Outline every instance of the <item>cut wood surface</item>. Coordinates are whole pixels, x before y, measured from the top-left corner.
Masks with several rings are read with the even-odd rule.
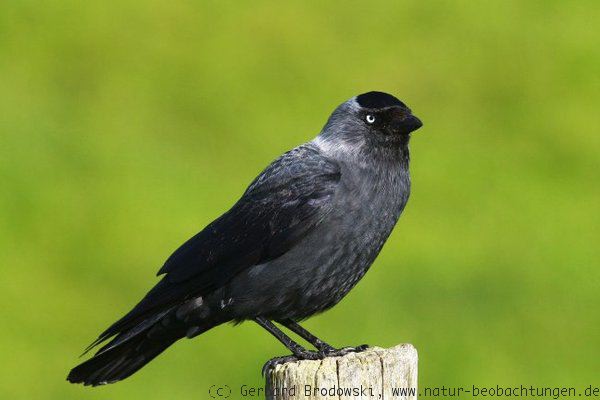
[[[352,353],[339,357],[331,357],[320,360],[304,360],[278,365],[267,373],[266,398],[274,400],[359,399],[400,400],[417,398],[418,353],[411,344],[401,344],[389,349],[373,347],[359,353]]]

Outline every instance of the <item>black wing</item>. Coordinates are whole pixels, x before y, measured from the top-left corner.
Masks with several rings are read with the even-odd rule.
[[[167,274],[145,297],[137,306],[100,336],[99,341],[140,324],[154,314],[192,297],[209,293],[221,287],[246,268],[272,260],[285,253],[319,224],[332,208],[331,199],[337,189],[340,178],[340,170],[338,165],[322,156],[312,145],[305,145],[288,152],[275,161],[257,177],[237,203],[227,212],[185,243],[170,256],[158,274]]]

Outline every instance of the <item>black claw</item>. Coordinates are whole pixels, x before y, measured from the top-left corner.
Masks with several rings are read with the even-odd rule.
[[[290,362],[296,362],[300,360],[316,360],[328,357],[336,357],[345,355],[351,353],[356,353],[364,351],[370,346],[366,344],[354,347],[347,347],[336,349],[332,347],[316,352],[315,351],[301,350],[297,351],[295,355],[291,355],[276,357],[271,359],[264,364],[261,371],[263,377],[267,375],[269,371],[273,369],[278,365],[284,364]]]
[[[367,349],[369,346],[365,344],[362,345],[354,347],[346,347],[338,349],[333,349],[332,351],[322,352],[321,351],[322,356],[327,357],[334,357],[343,356],[350,353],[356,353],[361,352]]]
[[[295,362],[299,360],[296,356],[290,355],[286,356],[282,356],[273,358],[269,360],[263,365],[262,370],[262,376],[265,377],[270,370],[275,368],[277,365],[284,364],[290,362]]]
[[[306,350],[302,350],[294,354],[297,359],[304,360],[315,360],[323,358],[323,356],[318,352]]]
[[[324,358],[324,356],[318,352],[305,350],[297,351],[295,355],[282,356],[273,358],[265,363],[262,369],[262,375],[265,376],[270,370],[274,368],[278,365],[283,364],[290,362],[295,362],[301,360],[316,360]]]

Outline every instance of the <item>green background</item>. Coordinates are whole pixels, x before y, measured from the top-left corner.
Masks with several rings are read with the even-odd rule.
[[[253,323],[221,326],[193,340],[179,342],[135,376],[115,385],[92,389],[68,384],[64,379],[86,345],[141,297],[157,281],[154,274],[172,250],[228,208],[263,167],[281,153],[315,136],[335,106],[356,94],[371,90],[389,91],[404,100],[426,124],[411,140],[413,195],[397,227],[367,277],[336,308],[307,322],[305,326],[335,345],[414,343],[420,354],[419,385],[499,385],[600,386],[600,299],[599,208],[600,6],[598,2],[474,2],[317,2],[77,1],[3,1],[0,6],[0,262],[1,268],[0,399],[205,399],[210,385],[229,384],[237,395],[241,384],[261,385],[260,368],[268,358],[286,353],[282,346]]]

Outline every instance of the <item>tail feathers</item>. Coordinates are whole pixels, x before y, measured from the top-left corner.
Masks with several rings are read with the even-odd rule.
[[[68,382],[94,386],[112,383],[125,379],[143,367],[179,339],[186,336],[191,337],[198,335],[219,324],[215,321],[207,320],[194,324],[176,319],[175,313],[169,316],[166,311],[148,319],[132,329],[120,333],[98,350],[94,356],[71,370],[67,378]]]
[[[68,375],[67,380],[72,383],[81,383],[87,386],[89,385],[94,386],[112,383],[125,379],[140,369],[157,356],[177,340],[179,338],[159,341],[154,341],[147,338],[144,334],[139,336],[107,350],[99,352],[95,356],[74,368]]]

